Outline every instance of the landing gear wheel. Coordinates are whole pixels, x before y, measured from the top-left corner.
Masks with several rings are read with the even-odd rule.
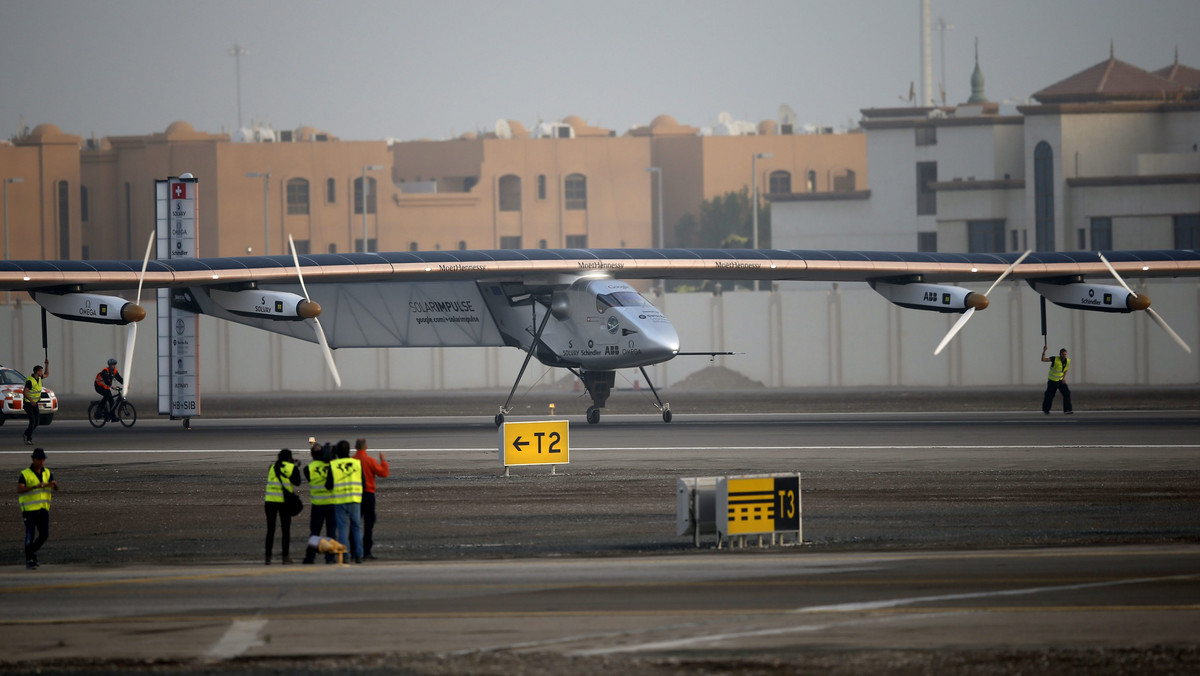
[[[91,425],[95,428],[102,428],[107,421],[104,408],[99,402],[93,402],[89,405],[88,412],[88,419]]]
[[[671,411],[668,409],[663,411],[662,415],[664,423],[671,423],[673,415]]]
[[[495,426],[500,427],[504,424],[505,418],[504,413],[498,413],[495,417]]]
[[[600,418],[600,413],[599,409],[593,406],[588,408],[587,411],[586,418],[588,423],[593,425],[598,423]]]

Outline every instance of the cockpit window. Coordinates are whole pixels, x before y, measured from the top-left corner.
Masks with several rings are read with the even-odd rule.
[[[639,294],[632,291],[620,291],[609,294],[601,294],[597,295],[597,310],[602,313],[609,307],[642,307],[649,303]]]

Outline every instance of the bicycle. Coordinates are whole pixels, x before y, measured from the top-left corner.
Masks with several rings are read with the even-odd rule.
[[[123,388],[113,387],[114,394],[111,409],[105,408],[103,399],[92,402],[88,409],[88,419],[91,425],[96,428],[101,428],[114,417],[126,428],[130,428],[136,423],[137,417],[136,407],[124,398]]]

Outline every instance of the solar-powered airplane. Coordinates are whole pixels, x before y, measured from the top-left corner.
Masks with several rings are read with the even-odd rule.
[[[953,284],[992,281],[989,291],[1007,277],[1026,281],[1044,300],[1072,309],[1117,313],[1145,312],[1185,350],[1191,349],[1150,306],[1150,299],[1131,290],[1124,278],[1200,277],[1200,250],[970,254],[846,251],[703,249],[617,249],[485,250],[297,255],[293,244],[291,256],[240,257],[149,260],[137,261],[0,261],[0,290],[28,291],[43,308],[66,320],[131,325],[125,364],[129,364],[137,324],[146,314],[139,305],[142,288],[171,288],[174,303],[200,313],[321,344],[334,380],[341,386],[330,348],[511,346],[527,354],[509,397],[494,418],[500,426],[530,359],[569,370],[580,378],[591,398],[586,420],[597,424],[619,369],[644,368],[684,354],[684,342],[668,319],[626,280],[686,279],[865,282],[890,302],[910,309],[963,314],[935,350],[939,353],[976,311],[987,308],[987,296]],[[672,413],[647,378],[664,421],[671,422]],[[137,289],[134,302],[101,293]],[[115,309],[102,317],[93,310],[102,305]]]

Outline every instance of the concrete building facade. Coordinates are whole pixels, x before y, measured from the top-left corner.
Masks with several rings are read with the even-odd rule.
[[[871,189],[850,195],[771,195],[773,224],[779,248],[883,249],[956,252],[1038,251],[1151,248],[1196,248],[1200,204],[1200,70],[1178,64],[1151,73],[1111,57],[1034,94],[1035,104],[1016,106],[988,103],[982,93],[982,76],[972,101],[954,107],[863,109]]]

